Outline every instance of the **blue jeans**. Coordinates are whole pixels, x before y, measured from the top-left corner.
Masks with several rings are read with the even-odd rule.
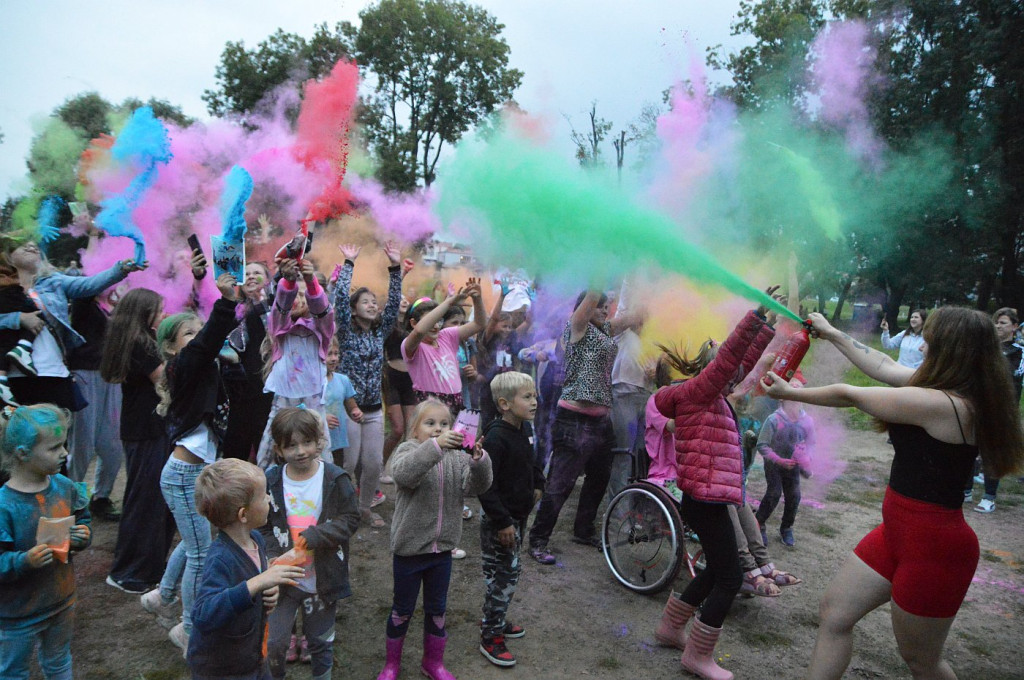
[[[0,628],[0,678],[7,680],[28,680],[30,661],[37,639],[39,643],[38,660],[44,676],[48,680],[72,680],[72,658],[70,649],[73,627],[73,606],[55,615],[29,626],[12,630]]]
[[[211,526],[207,519],[198,513],[195,506],[195,480],[206,464],[190,464],[171,457],[164,466],[160,480],[160,487],[166,503],[173,516],[182,540],[173,553],[160,585],[161,595],[172,592],[179,576],[174,572],[180,569],[181,555],[185,555],[185,565],[180,577],[183,620],[185,632],[191,634],[191,608],[197,595],[205,557],[211,543]]]

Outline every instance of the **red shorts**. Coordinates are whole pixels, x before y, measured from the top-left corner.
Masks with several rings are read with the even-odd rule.
[[[887,487],[882,510],[883,523],[863,538],[854,551],[858,557],[892,584],[892,600],[902,609],[913,615],[934,618],[950,618],[956,615],[969,587],[979,561],[979,544],[975,533],[965,521],[961,509],[952,509],[908,498]]]

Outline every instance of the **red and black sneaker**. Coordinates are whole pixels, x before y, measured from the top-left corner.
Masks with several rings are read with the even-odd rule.
[[[526,633],[525,629],[521,626],[512,623],[506,622],[503,631],[503,636],[508,639],[518,639],[524,637]],[[481,629],[483,626],[483,620],[480,623]]]
[[[516,663],[515,658],[507,648],[505,644],[505,640],[503,635],[499,635],[492,637],[482,637],[479,648],[480,652],[493,664],[502,667],[513,667]]]
[[[525,629],[521,626],[511,623],[506,623],[503,634],[505,638],[516,639],[524,637],[526,633]]]

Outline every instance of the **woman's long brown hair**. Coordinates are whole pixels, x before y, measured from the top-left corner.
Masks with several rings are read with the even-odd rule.
[[[926,321],[923,334],[927,347],[924,361],[911,378],[907,385],[936,389],[954,393],[966,399],[973,408],[975,438],[986,470],[992,476],[1001,477],[1021,469],[1024,458],[1024,435],[1021,425],[1019,410],[1010,376],[991,317],[981,311],[947,306],[932,313]]]
[[[151,329],[163,303],[163,297],[154,291],[144,288],[137,288],[131,290],[119,301],[112,314],[106,334],[100,368],[100,374],[104,381],[115,384],[124,382],[128,374],[135,345],[140,344],[150,351],[155,358],[160,356],[155,338]]]

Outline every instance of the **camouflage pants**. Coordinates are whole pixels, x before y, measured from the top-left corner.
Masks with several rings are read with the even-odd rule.
[[[503,547],[498,540],[498,530],[494,523],[484,514],[480,520],[482,568],[485,586],[482,626],[482,637],[491,637],[502,634],[506,625],[506,613],[514,595],[521,571],[520,555],[525,528],[525,521],[512,520],[515,531],[515,543],[513,547]]]

